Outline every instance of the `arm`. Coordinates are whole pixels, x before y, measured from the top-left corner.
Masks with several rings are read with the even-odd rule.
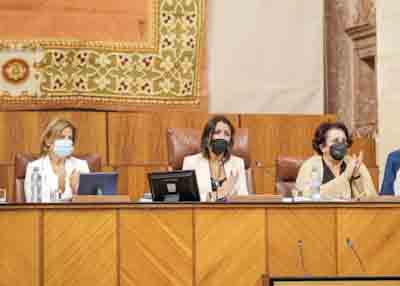
[[[207,192],[202,191],[201,184],[201,179],[203,179],[199,177],[199,175],[196,170],[196,166],[195,162],[191,159],[193,157],[184,157],[183,166],[182,165],[182,170],[195,170],[196,178],[198,186],[199,193],[200,195],[200,199],[202,202],[207,201]]]
[[[307,187],[308,187],[306,183],[311,181],[311,170],[308,165],[308,161],[305,161],[301,166],[296,178],[296,188],[304,193]]]
[[[382,195],[394,195],[394,190],[393,186],[396,176],[396,172],[395,170],[393,154],[389,154],[386,164],[384,175],[384,177],[380,193]]]
[[[351,191],[348,174],[345,172],[329,182],[324,184],[320,186],[320,194],[322,199],[351,199]]]
[[[351,193],[350,185],[348,180],[350,169],[333,180],[320,186],[320,194],[322,199],[350,199]],[[306,197],[310,196],[309,192],[311,187],[312,171],[313,159],[311,158],[303,163],[299,171],[296,181],[296,188],[301,191]]]
[[[80,161],[76,161],[77,163],[75,167],[70,175],[69,182],[70,182],[69,186],[73,194],[76,194],[79,186],[79,179],[80,173],[90,173],[90,170],[86,160],[82,160]]]
[[[242,158],[239,163],[239,170],[238,168],[239,174],[238,180],[237,182],[234,189],[234,194],[239,195],[248,195],[248,190],[247,186],[246,173],[244,162],[244,161]]]
[[[183,163],[182,170],[190,170],[195,169],[194,166],[193,167],[190,161],[189,159],[188,161],[188,157],[184,157]]]
[[[33,168],[31,163],[28,163],[25,176],[24,185],[25,201],[27,202],[31,202],[31,179]]]
[[[360,177],[352,182],[352,185],[354,194],[357,198],[364,197],[376,197],[377,195],[372,179],[369,172],[367,168],[363,163],[360,167],[359,174],[360,172]]]
[[[90,170],[88,164],[86,160],[84,160],[82,165],[81,168],[80,172],[83,173],[90,173]]]

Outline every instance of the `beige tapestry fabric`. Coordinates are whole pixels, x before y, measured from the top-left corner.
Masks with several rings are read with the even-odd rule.
[[[0,6],[0,108],[4,110],[61,108],[89,108],[111,110],[128,110],[142,104],[168,105],[175,104],[198,104],[199,100],[201,55],[204,43],[204,33],[206,6],[206,0],[118,0],[62,1],[52,0],[39,2],[32,0],[17,1],[11,0],[2,0]]]
[[[300,113],[321,114],[324,110],[324,69],[323,58],[324,0],[218,0],[209,2],[208,38],[209,44],[208,52],[209,56],[209,107],[211,112],[254,113]]]

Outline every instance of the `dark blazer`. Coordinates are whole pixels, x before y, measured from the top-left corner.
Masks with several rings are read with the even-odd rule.
[[[380,193],[382,195],[394,195],[394,182],[396,178],[397,172],[400,168],[400,149],[395,151],[394,151],[389,154],[386,163],[384,177]]]

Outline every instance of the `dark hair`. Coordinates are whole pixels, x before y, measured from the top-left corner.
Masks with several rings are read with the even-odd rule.
[[[206,123],[206,124],[203,130],[201,138],[201,151],[204,157],[208,159],[210,155],[209,152],[209,138],[214,134],[216,127],[219,122],[222,122],[228,125],[230,129],[231,133],[231,139],[229,143],[228,142],[228,146],[227,150],[224,155],[224,160],[228,160],[230,158],[234,142],[235,129],[233,125],[225,116],[221,115],[217,115],[213,117]]]
[[[333,129],[337,129],[342,130],[345,134],[347,140],[347,144],[350,148],[353,142],[352,137],[344,123],[340,122],[333,122],[335,123],[327,122],[323,122],[325,123],[321,123],[314,133],[314,137],[312,141],[312,146],[315,151],[320,155],[322,155],[322,151],[320,149],[320,145],[322,145],[326,143],[327,132]]]

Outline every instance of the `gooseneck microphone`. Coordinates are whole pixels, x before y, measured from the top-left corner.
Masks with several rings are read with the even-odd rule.
[[[363,273],[366,273],[366,269],[362,260],[359,254],[355,248],[354,249],[354,245],[352,241],[348,236],[346,239],[346,243],[347,247],[351,250],[354,256],[358,262],[359,266]]]
[[[307,272],[305,266],[304,257],[304,253],[303,240],[299,240],[297,241],[298,255],[298,266],[301,270],[305,276],[310,276]]]

